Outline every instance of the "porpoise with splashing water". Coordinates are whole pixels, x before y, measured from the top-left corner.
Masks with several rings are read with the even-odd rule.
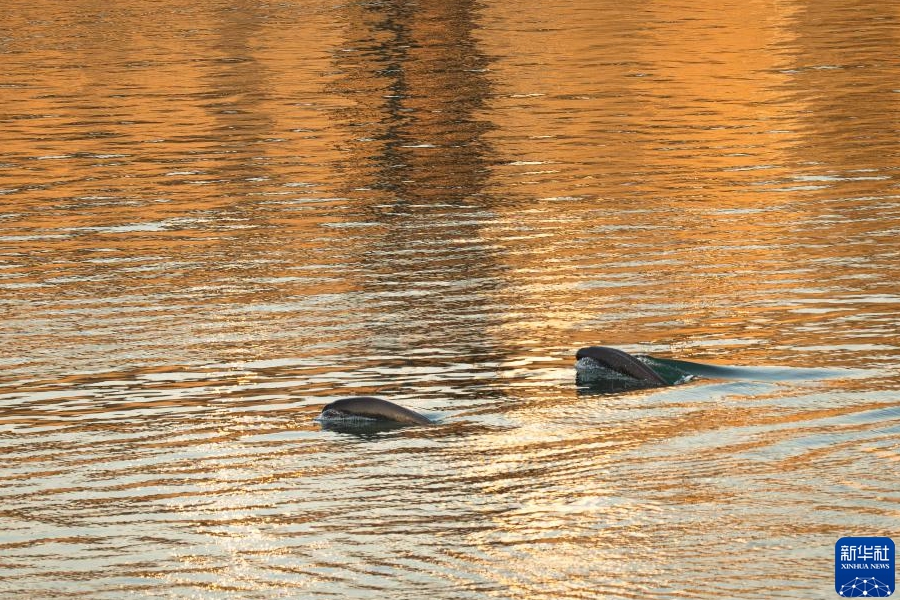
[[[693,380],[698,377],[711,377],[734,378],[739,370],[679,360],[659,358],[645,355],[635,356],[618,349],[600,346],[591,346],[579,349],[576,353],[576,370],[578,382],[593,386],[606,386],[612,391],[639,388],[661,387],[680,384]]]
[[[632,355],[614,348],[598,346],[580,348],[576,353],[576,382],[592,392],[615,393],[636,389],[669,386],[706,378],[726,380],[761,381],[780,381],[813,380],[845,375],[848,371],[839,369],[772,367],[741,367],[713,365],[646,355]]]
[[[404,407],[380,398],[367,396],[359,396],[337,400],[325,406],[317,419],[322,422],[345,422],[355,419],[409,425],[434,425],[433,421],[422,415]]]
[[[579,349],[576,353],[576,359],[583,365],[593,363],[634,379],[638,382],[649,387],[670,385],[669,383],[655,371],[637,358],[623,351],[613,348],[598,346],[592,346]]]

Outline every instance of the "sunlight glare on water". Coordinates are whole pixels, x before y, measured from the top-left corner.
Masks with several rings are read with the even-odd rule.
[[[452,2],[225,2],[217,0],[95,3],[12,0],[0,25],[0,123],[0,340],[0,598],[315,598],[818,598],[833,595],[834,542],[846,535],[900,535],[900,347],[900,202],[897,143],[900,18],[888,3],[739,2],[683,4]],[[575,382],[575,349],[589,344],[737,368],[673,387],[603,393]],[[313,421],[327,402],[350,395],[382,396],[434,419],[438,425],[351,433]]]

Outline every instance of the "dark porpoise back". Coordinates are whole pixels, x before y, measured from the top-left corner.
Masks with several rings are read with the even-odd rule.
[[[333,411],[345,415],[392,421],[399,423],[422,425],[433,425],[432,421],[426,417],[411,410],[388,401],[375,397],[360,396],[337,400],[325,406],[322,411],[323,415],[328,411]]]
[[[637,380],[661,386],[669,385],[664,379],[652,369],[633,356],[623,351],[614,348],[594,346],[579,349],[576,354],[576,359],[589,358],[608,368],[620,373],[633,377]]]

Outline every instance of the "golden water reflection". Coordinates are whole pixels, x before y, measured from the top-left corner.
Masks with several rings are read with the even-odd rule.
[[[706,598],[823,597],[831,593],[831,549],[836,538],[859,531],[890,535],[898,514],[898,266],[896,9],[880,3],[652,4],[458,2],[275,3],[166,0],[154,3],[40,2],[14,3],[0,27],[3,146],[0,150],[0,446],[4,459],[0,508],[0,579],[30,597],[149,595],[239,597]],[[576,347],[597,343],[748,368],[748,378],[608,395],[575,388],[571,364]],[[382,394],[441,421],[439,426],[357,435],[324,430],[311,420],[327,400],[350,394]]]

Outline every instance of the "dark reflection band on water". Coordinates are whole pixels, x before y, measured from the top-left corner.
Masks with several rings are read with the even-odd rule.
[[[897,313],[900,304],[896,140],[898,19],[892,6],[872,2],[656,4],[458,2],[227,2],[219,0],[97,3],[14,2],[0,25],[0,109],[5,141],[0,153],[0,597],[397,598],[811,598],[831,595],[833,541],[846,534],[896,534],[900,424]],[[574,349],[593,344],[729,366],[728,374],[655,390],[608,390],[575,385]],[[438,427],[331,432],[312,421],[325,403],[355,393],[381,395],[437,420]]]
[[[334,56],[341,77],[331,86],[334,92],[346,98],[351,105],[335,114],[336,122],[348,137],[343,158],[334,166],[354,186],[345,191],[355,208],[348,216],[359,220],[342,223],[361,254],[358,275],[361,290],[389,300],[391,309],[369,324],[364,338],[358,341],[377,354],[402,355],[410,348],[442,349],[477,360],[486,357],[501,361],[505,351],[487,335],[503,310],[485,311],[491,292],[503,283],[498,273],[497,249],[480,235],[482,227],[493,217],[492,200],[484,192],[490,150],[482,137],[492,126],[481,116],[491,88],[485,74],[487,63],[471,37],[476,2],[451,3],[428,1],[419,3],[387,2],[348,5],[345,10],[347,42]]]

